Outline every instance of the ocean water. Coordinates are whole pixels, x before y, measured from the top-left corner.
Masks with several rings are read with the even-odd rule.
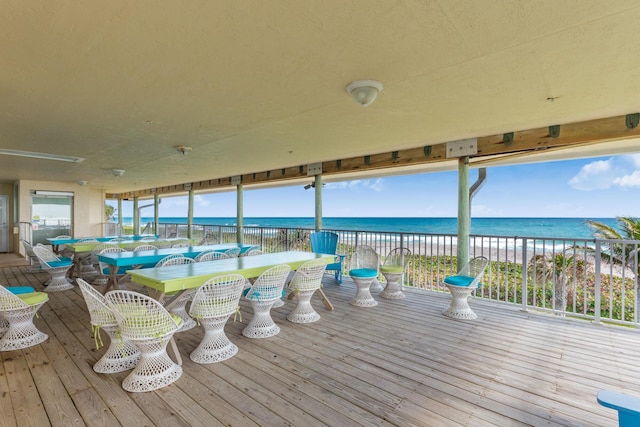
[[[471,223],[471,235],[484,235],[514,237],[558,238],[571,239],[590,239],[594,237],[592,231],[585,222],[588,219],[598,221],[617,228],[616,218],[472,218]],[[344,230],[402,232],[436,234],[457,234],[457,218],[415,218],[327,217],[322,220],[323,229]],[[243,218],[243,225],[247,227],[251,226],[281,228],[314,228],[315,221],[313,217],[301,218],[273,217],[258,218]],[[194,217],[193,223],[203,225],[236,225],[236,217]],[[187,224],[187,217],[160,217],[160,223],[170,223]],[[154,221],[152,217],[143,217],[140,222],[145,223]],[[123,222],[130,225],[133,220],[129,217],[123,217]]]

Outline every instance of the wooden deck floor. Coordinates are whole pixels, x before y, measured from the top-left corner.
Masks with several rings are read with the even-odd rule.
[[[313,302],[322,319],[311,325],[292,324],[284,319],[291,305],[273,310],[273,317],[283,330],[275,337],[259,340],[246,339],[239,333],[250,316],[250,309],[243,304],[243,323],[229,321],[226,332],[240,348],[238,355],[223,363],[199,366],[187,357],[199,342],[202,332],[199,328],[176,335],[184,362],[184,375],[174,384],[154,392],[132,394],[120,388],[126,373],[110,375],[96,374],[91,368],[103,350],[96,352],[84,301],[78,288],[50,295],[50,300],[41,310],[36,325],[50,336],[45,343],[25,350],[1,353],[0,384],[0,426],[86,425],[97,426],[129,425],[189,426],[321,426],[517,426],[616,426],[616,412],[597,405],[596,392],[604,388],[640,396],[640,342],[638,331],[620,327],[597,326],[586,322],[523,312],[507,306],[479,301],[471,301],[480,318],[474,321],[455,321],[439,314],[447,304],[448,296],[416,290],[407,292],[407,299],[395,301],[381,300],[375,308],[356,308],[347,304],[355,289],[348,279],[339,287],[327,275],[324,290],[337,309],[327,313],[318,299]],[[0,283],[31,285],[40,290],[46,275],[26,273],[25,267],[0,268]]]

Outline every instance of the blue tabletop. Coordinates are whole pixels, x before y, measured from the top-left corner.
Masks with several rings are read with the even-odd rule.
[[[230,243],[228,244],[221,244],[201,246],[196,246],[169,248],[134,252],[130,251],[101,254],[98,255],[98,260],[107,264],[120,267],[144,264],[154,264],[169,255],[177,254],[181,254],[187,257],[193,258],[205,251],[213,250],[217,252],[223,252],[229,249],[239,247],[242,253],[259,247],[256,245],[250,245],[244,244]]]

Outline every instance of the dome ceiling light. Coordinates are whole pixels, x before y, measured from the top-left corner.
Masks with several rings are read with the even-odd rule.
[[[379,92],[384,88],[381,82],[373,80],[360,80],[352,82],[346,86],[346,91],[350,94],[354,101],[364,107],[369,105],[374,102]]]

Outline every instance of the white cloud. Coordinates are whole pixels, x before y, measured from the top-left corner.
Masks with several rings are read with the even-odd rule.
[[[619,177],[614,179],[613,183],[621,187],[631,188],[640,187],[640,170],[634,170],[633,173]]]
[[[635,153],[637,154],[633,154],[622,156],[621,157],[627,158],[634,166],[636,168],[640,169],[640,153]]]
[[[210,200],[209,200],[201,195],[195,195],[194,198],[194,204],[202,207],[206,207],[210,205]]]
[[[640,154],[631,154],[612,157],[606,160],[602,160],[594,161],[583,166],[576,176],[570,179],[568,183],[572,188],[583,191],[600,190],[608,189],[614,186],[625,188],[633,188],[640,187]]]
[[[576,176],[570,179],[567,183],[573,188],[579,190],[586,191],[607,189],[611,187],[614,179],[616,178],[613,165],[614,159],[612,158],[606,160],[600,160],[589,163],[583,166]]]
[[[382,178],[378,178],[374,180],[369,179],[348,181],[335,183],[327,183],[324,189],[331,190],[345,190],[356,191],[365,190],[369,189],[378,192],[383,191],[385,187],[385,183]]]

